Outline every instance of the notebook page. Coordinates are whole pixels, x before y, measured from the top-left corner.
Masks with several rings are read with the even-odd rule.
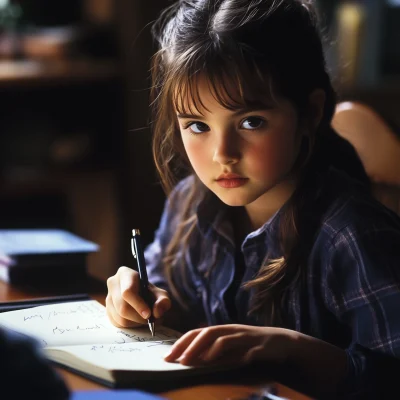
[[[44,346],[58,346],[105,343],[118,344],[152,341],[175,340],[181,335],[177,332],[163,327],[156,328],[156,336],[152,337],[147,325],[136,329],[124,329],[115,327],[108,319],[105,307],[95,300],[86,301],[62,303],[36,307],[22,310],[0,313],[0,326],[34,337]]]
[[[63,347],[52,347],[44,349],[48,357],[58,361],[69,360],[68,365],[78,367],[80,362],[72,362],[72,360],[65,352],[71,354],[84,361],[104,368],[108,370],[163,371],[182,370],[192,368],[178,363],[172,363],[166,362],[163,358],[171,348],[171,344],[160,341],[156,342],[128,343],[121,345],[112,344],[72,346],[67,348]]]

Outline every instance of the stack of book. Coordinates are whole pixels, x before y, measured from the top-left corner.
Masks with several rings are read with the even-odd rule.
[[[64,230],[52,229],[35,229],[25,230],[11,229],[9,230],[0,230],[0,280],[13,284],[36,284],[54,282],[62,282],[86,279],[87,275],[87,258],[88,254],[99,250],[99,245]]]

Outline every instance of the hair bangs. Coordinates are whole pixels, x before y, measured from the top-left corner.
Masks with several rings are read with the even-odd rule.
[[[199,91],[199,81],[200,77],[198,73],[192,73],[181,70],[179,74],[174,74],[173,78],[171,78],[170,87],[172,94],[172,102],[177,112],[181,114],[185,114],[189,113],[194,114],[198,113],[203,114],[204,110],[208,111],[201,98]]]
[[[277,89],[273,82],[272,74],[264,72],[269,68],[258,65],[255,60],[245,61],[241,58],[224,60],[214,54],[206,53],[202,57],[195,60],[185,60],[184,65],[175,65],[169,79],[169,85],[173,105],[178,113],[187,114],[197,114],[204,115],[204,111],[209,111],[202,100],[199,91],[199,84],[202,79],[206,80],[210,91],[215,100],[224,108],[234,111],[249,108],[265,108],[277,103]]]
[[[224,108],[234,111],[249,108],[264,108],[277,103],[277,91],[273,84],[273,80],[270,73],[266,72],[261,73],[261,70],[268,71],[268,68],[258,66],[255,60],[245,61],[241,58],[234,60],[224,60],[220,59],[207,67],[204,73],[207,77],[211,92],[216,101]]]

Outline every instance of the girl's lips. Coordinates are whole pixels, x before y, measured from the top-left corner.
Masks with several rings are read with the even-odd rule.
[[[228,179],[224,178],[225,179],[219,179],[216,181],[218,185],[224,188],[236,188],[244,185],[248,180],[247,178],[232,178]]]
[[[217,181],[227,179],[246,179],[240,175],[233,173],[223,173],[216,179]]]

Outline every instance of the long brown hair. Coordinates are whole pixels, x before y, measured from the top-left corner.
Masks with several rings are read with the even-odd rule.
[[[153,26],[153,34],[159,45],[159,50],[154,56],[152,66],[153,156],[164,188],[168,194],[179,179],[194,172],[184,151],[175,112],[187,112],[184,107],[204,108],[197,89],[198,78],[206,77],[211,91],[220,104],[229,109],[233,109],[258,103],[265,104],[275,100],[278,94],[291,101],[298,111],[299,120],[304,120],[308,114],[309,96],[316,88],[324,90],[326,98],[322,119],[315,132],[311,132],[304,141],[297,165],[300,169],[300,184],[286,205],[280,221],[280,240],[282,257],[276,260],[266,259],[256,278],[245,285],[256,290],[252,311],[266,315],[268,320],[278,323],[280,306],[289,290],[297,286],[300,281],[318,224],[318,215],[313,223],[305,222],[303,217],[311,207],[321,203],[320,215],[323,211],[323,202],[318,203],[318,191],[309,189],[316,186],[320,175],[337,161],[328,155],[333,146],[346,148],[346,144],[331,131],[330,124],[336,102],[336,97],[327,71],[316,11],[312,0],[182,0],[173,4],[163,12]],[[185,265],[177,263],[177,251],[188,248],[196,228],[194,205],[205,193],[205,187],[194,177],[194,184],[180,205],[181,221],[166,251],[165,266],[173,294],[177,299],[181,298],[174,285],[174,273],[178,267],[180,275],[185,273]],[[349,160],[357,157],[347,149]],[[356,160],[357,171],[362,173]]]

